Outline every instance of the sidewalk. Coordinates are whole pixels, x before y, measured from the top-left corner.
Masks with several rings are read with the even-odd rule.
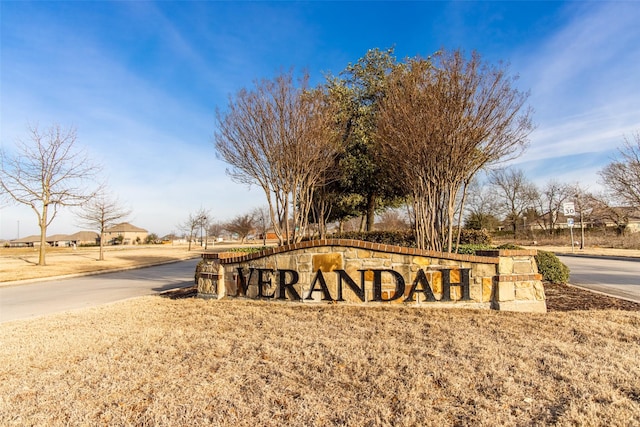
[[[580,249],[578,245],[572,249],[571,246],[523,246],[527,249],[534,249],[552,252],[558,255],[595,256],[617,257],[628,258],[640,258],[640,250],[626,249],[603,248],[597,247],[587,247]]]

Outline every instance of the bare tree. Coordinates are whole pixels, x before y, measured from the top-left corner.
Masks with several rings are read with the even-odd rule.
[[[180,224],[179,227],[182,230],[188,235],[188,251],[190,251],[193,239],[198,237],[197,236],[198,231],[200,231],[201,239],[201,245],[203,244],[202,239],[202,235],[203,231],[207,231],[208,225],[210,220],[210,216],[209,211],[202,208],[201,207],[198,211],[190,213],[184,223]]]
[[[249,214],[238,215],[230,221],[224,225],[226,230],[239,236],[243,244],[246,238],[254,229],[254,219],[253,214],[249,213]]]
[[[453,53],[441,52],[429,59],[411,59],[405,66],[394,68],[386,95],[382,102],[378,125],[378,133],[388,166],[396,169],[396,177],[410,190],[417,246],[438,250],[452,251],[454,236],[455,212],[461,213],[466,199],[467,187],[476,173],[483,167],[515,157],[525,148],[531,128],[530,111],[525,105],[528,94],[515,90],[504,66],[495,67],[484,64],[476,52],[467,60],[459,50]]]
[[[559,217],[558,213],[562,211],[562,204],[575,194],[575,189],[571,186],[552,179],[548,181],[538,193],[538,197],[535,201],[535,205],[537,214],[536,219],[537,224],[550,235],[554,234]]]
[[[221,236],[224,230],[224,224],[218,221],[210,222],[210,223],[208,227],[208,235],[213,238],[214,238],[214,242]]]
[[[493,231],[499,223],[497,217],[499,210],[495,195],[487,185],[480,184],[477,178],[474,178],[468,186],[468,200],[465,206],[465,227],[478,230],[485,229],[489,231]]]
[[[192,243],[196,230],[198,227],[199,221],[197,217],[192,213],[190,213],[184,223],[181,224],[177,227],[180,229],[188,236],[188,251],[190,251]]]
[[[493,186],[496,196],[499,201],[501,211],[505,218],[506,222],[510,224],[515,238],[520,221],[524,221],[528,214],[534,206],[535,201],[539,198],[535,185],[527,179],[522,170],[518,169],[499,169],[491,172],[489,176],[489,181]]]
[[[60,208],[67,206],[78,206],[92,198],[97,192],[89,186],[97,175],[98,169],[89,159],[83,151],[76,149],[77,133],[75,128],[71,127],[65,129],[56,124],[42,131],[36,126],[29,126],[29,141],[18,141],[16,153],[12,155],[0,149],[0,186],[13,202],[28,206],[35,212],[40,230],[40,240],[39,265],[46,265],[45,254],[47,228],[55,218]]]
[[[632,135],[633,141],[625,136],[623,148],[619,149],[620,158],[607,165],[599,174],[603,185],[607,188],[617,202],[632,207],[640,208],[640,132],[636,132]]]
[[[327,170],[334,164],[340,145],[334,122],[333,112],[336,107],[327,94],[308,87],[308,75],[302,78],[298,87],[294,86],[292,73],[287,73],[270,80],[261,80],[252,91],[243,89],[230,101],[226,112],[217,112],[218,129],[215,135],[215,142],[218,155],[232,167],[227,172],[235,181],[249,185],[256,184],[262,188],[266,196],[272,224],[280,243],[300,241],[306,230],[315,188],[325,182]]]
[[[100,236],[99,261],[105,260],[103,251],[105,238],[105,230],[116,224],[127,217],[131,214],[131,210],[123,208],[118,200],[110,196],[103,191],[81,206],[81,210],[75,213],[77,217],[82,221],[83,225],[93,229],[98,229]]]
[[[267,246],[266,245],[267,234],[269,229],[271,225],[270,221],[269,208],[268,206],[261,206],[253,210],[251,214],[254,220],[254,224],[257,232],[262,236],[263,245]]]
[[[203,246],[205,250],[208,248],[208,234],[210,226],[212,220],[209,210],[205,211],[201,208],[198,220],[199,218],[200,235],[200,239],[201,247]]]
[[[379,219],[377,223],[377,227],[381,230],[399,231],[411,229],[409,222],[407,220],[406,216],[402,210],[393,208],[389,208],[379,215]]]
[[[633,214],[634,208],[628,207],[615,206],[615,201],[610,194],[601,193],[599,194],[588,194],[583,197],[583,202],[592,210],[591,215],[592,219],[605,226],[612,223],[615,227],[616,234],[620,236],[625,235],[628,224],[630,219],[630,215]]]

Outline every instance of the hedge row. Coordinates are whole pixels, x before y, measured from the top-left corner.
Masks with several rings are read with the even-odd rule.
[[[331,238],[361,240],[376,243],[393,245],[407,247],[416,247],[415,237],[413,231],[372,231],[368,232],[351,232],[335,233],[330,236]],[[481,245],[485,250],[487,245],[491,245],[491,236],[484,230],[462,229],[460,241],[461,245]]]

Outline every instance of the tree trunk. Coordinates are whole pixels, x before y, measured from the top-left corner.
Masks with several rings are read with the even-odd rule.
[[[46,234],[47,226],[48,210],[48,206],[45,204],[43,207],[42,214],[40,218],[40,229],[41,233],[40,237],[39,260],[38,265],[42,266],[46,266],[45,254],[46,256]]]
[[[377,196],[373,193],[368,195],[367,205],[366,220],[367,220],[366,225],[366,231],[373,231],[374,228],[375,210]]]
[[[104,259],[103,249],[104,245],[104,230],[101,230],[100,235],[99,257],[99,261],[103,261]]]

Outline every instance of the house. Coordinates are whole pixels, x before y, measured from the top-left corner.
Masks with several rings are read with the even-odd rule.
[[[9,246],[12,247],[30,247],[39,246],[40,242],[40,235],[31,235],[33,236],[29,236],[22,238],[9,241]]]
[[[62,247],[66,247],[86,245],[96,245],[99,241],[98,233],[90,231],[81,231],[70,235],[64,234],[58,234],[46,237],[46,242],[51,246]]]
[[[139,244],[144,242],[149,234],[147,230],[125,222],[106,229],[104,233],[105,243],[110,244]]]
[[[96,245],[99,241],[98,233],[90,231],[81,231],[71,235],[63,234],[56,234],[45,237],[46,245],[51,246],[63,247],[87,245]],[[33,235],[26,237],[10,241],[9,244],[12,247],[32,247],[40,245],[40,235]]]
[[[99,244],[99,235],[97,232],[87,231],[80,231],[68,236],[68,240],[72,245],[74,244],[78,246],[85,245],[95,245]]]
[[[594,208],[585,209],[585,214],[583,220],[585,228],[600,227],[617,228],[631,233],[640,232],[640,209],[632,207],[612,207],[601,205]],[[574,228],[580,228],[580,217],[579,213],[573,216],[565,216],[561,211],[557,215],[555,226],[556,229],[569,229],[572,222]],[[535,223],[527,223],[528,228],[534,230],[540,230],[549,228],[551,222],[550,218],[552,214],[546,213],[538,217]]]

